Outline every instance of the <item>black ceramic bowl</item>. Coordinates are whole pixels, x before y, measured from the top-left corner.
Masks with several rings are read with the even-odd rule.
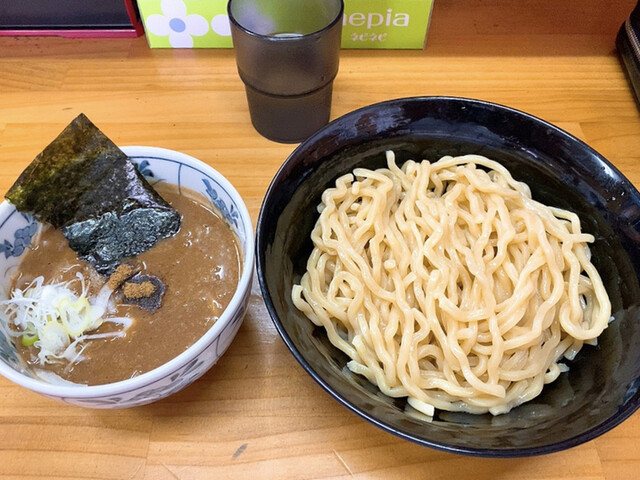
[[[621,173],[593,149],[557,127],[522,112],[487,102],[456,98],[429,97],[393,100],[363,108],[337,119],[305,141],[289,157],[275,177],[264,200],[257,225],[257,260],[258,274],[266,305],[285,343],[307,372],[340,403],[384,430],[417,443],[447,451],[480,456],[509,457],[544,454],[572,447],[610,430],[632,414],[640,404],[640,286],[640,194]],[[364,378],[350,373],[345,366],[347,357],[329,343],[323,330],[314,326],[291,304],[291,286],[302,277],[312,245],[308,237],[318,217],[316,208],[323,190],[332,185],[337,177],[358,167],[378,168],[385,165],[384,150],[393,149],[399,162],[408,158],[436,160],[446,154],[477,153],[504,163],[516,179],[529,183],[536,200],[575,211],[582,220],[583,230],[596,235],[591,257],[603,278],[612,303],[615,319],[601,336],[597,347],[585,346],[570,367],[538,397],[502,416],[476,415],[438,411],[430,422],[407,406],[405,399],[388,398]]]

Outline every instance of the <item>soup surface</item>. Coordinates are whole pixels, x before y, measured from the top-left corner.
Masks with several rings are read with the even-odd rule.
[[[66,359],[58,363],[39,364],[36,346],[20,346],[21,354],[27,363],[50,371],[69,381],[91,385],[103,384],[127,379],[153,369],[172,359],[196,342],[217,320],[232,298],[240,275],[240,259],[238,243],[233,232],[205,198],[196,193],[183,188],[180,195],[174,185],[158,184],[154,187],[183,217],[181,230],[174,236],[161,241],[155,246],[131,261],[141,267],[141,273],[156,276],[163,282],[166,288],[160,308],[153,312],[128,304],[119,291],[114,294],[116,310],[109,313],[109,317],[129,317],[134,321],[122,337],[88,340],[80,361],[70,364]],[[35,277],[44,276],[45,283],[71,281],[79,271],[88,281],[89,295],[95,295],[108,279],[100,275],[87,263],[78,259],[61,233],[52,227],[44,227],[24,257],[11,288],[25,288]],[[104,323],[96,332],[105,332],[124,328],[112,323]]]

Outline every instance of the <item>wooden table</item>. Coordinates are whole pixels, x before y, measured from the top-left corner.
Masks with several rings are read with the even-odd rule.
[[[376,429],[329,398],[298,365],[276,333],[255,283],[249,312],[232,347],[212,370],[185,390],[153,405],[120,411],[91,411],[57,403],[0,379],[0,477],[4,479],[191,479],[302,478],[479,479],[637,479],[640,468],[640,412],[598,439],[565,452],[527,459],[496,460],[461,457],[419,447]],[[640,116],[614,49],[614,35],[636,1],[437,0],[425,51],[343,51],[339,76],[335,83],[333,117],[381,100],[414,95],[453,95],[480,98],[521,109],[556,124],[583,139],[619,167],[636,185],[640,187]],[[226,175],[244,197],[255,223],[264,192],[275,172],[294,147],[264,140],[251,128],[242,84],[237,75],[232,50],[149,50],[144,38],[88,40],[5,38],[0,41],[0,190],[3,194],[26,165],[78,112],[84,112],[120,145],[152,145],[178,150],[202,159]]]

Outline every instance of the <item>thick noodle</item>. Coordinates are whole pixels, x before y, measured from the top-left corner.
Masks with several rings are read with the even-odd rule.
[[[326,329],[330,342],[349,356],[348,369],[369,379],[390,397],[408,397],[409,405],[431,416],[436,408],[450,411],[501,414],[539,395],[543,387],[568,369],[562,359],[572,359],[585,343],[594,344],[610,320],[611,305],[601,279],[590,259],[589,242],[595,241],[591,234],[582,233],[578,217],[572,212],[544,205],[532,199],[528,185],[514,180],[508,170],[495,161],[476,155],[444,157],[435,163],[408,161],[399,169],[392,152],[387,152],[388,168],[373,171],[361,168],[339,178],[322,196],[320,216],[311,235],[314,247],[299,285],[292,287],[293,303],[314,323]]]

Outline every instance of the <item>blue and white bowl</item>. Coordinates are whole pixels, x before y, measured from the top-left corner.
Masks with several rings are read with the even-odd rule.
[[[185,187],[200,193],[212,203],[222,215],[239,239],[242,261],[242,271],[237,288],[229,304],[216,323],[193,345],[175,358],[155,369],[139,376],[115,383],[93,386],[48,383],[34,374],[23,364],[12,341],[0,333],[0,374],[19,385],[51,398],[75,405],[92,408],[120,408],[144,405],[168,396],[182,389],[200,377],[214,365],[228,348],[239,329],[248,305],[254,266],[254,233],[249,213],[241,197],[229,181],[208,165],[188,155],[161,148],[133,146],[121,148],[137,166],[140,172],[153,184],[160,181],[178,185],[179,189]],[[22,256],[38,227],[38,223],[30,216],[19,213],[6,201],[0,204],[0,297],[6,298],[10,286],[11,274],[19,264]]]

